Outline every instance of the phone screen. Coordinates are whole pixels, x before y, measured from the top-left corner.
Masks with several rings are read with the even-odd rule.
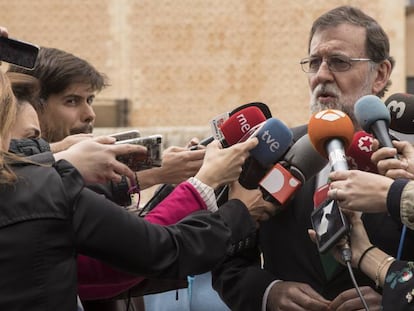
[[[314,210],[311,216],[312,226],[316,233],[317,238],[317,242],[318,248],[320,253],[324,253],[328,251],[339,242],[339,240],[343,237],[349,232],[349,228],[347,220],[341,211],[338,205],[336,200],[328,199],[321,204],[318,208]]]
[[[0,60],[23,67],[28,69],[32,69],[34,68],[37,57],[39,51],[39,47],[30,43],[10,38],[0,37]]]
[[[162,164],[162,136],[158,134],[146,137],[142,137],[131,139],[124,140],[115,142],[115,144],[136,144],[144,146],[147,148],[147,153],[146,157],[142,157],[142,155],[138,153],[131,153],[117,156],[117,160],[124,163],[134,171],[138,171],[155,167],[160,167]]]

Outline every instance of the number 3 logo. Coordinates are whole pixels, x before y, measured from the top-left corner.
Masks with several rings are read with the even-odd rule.
[[[406,106],[405,102],[397,102],[396,100],[392,100],[387,106],[388,110],[392,113],[395,113],[397,119],[401,118],[403,115],[406,108]]]

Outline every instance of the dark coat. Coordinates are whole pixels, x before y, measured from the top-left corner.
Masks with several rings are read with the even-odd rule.
[[[30,164],[12,165],[20,180],[13,186],[0,186],[0,275],[0,310],[76,310],[77,281],[76,257],[78,253],[97,258],[128,272],[146,276],[156,276],[168,278],[182,278],[191,274],[198,274],[211,270],[216,263],[224,259],[226,255],[251,245],[256,228],[245,206],[235,199],[215,213],[204,211],[193,214],[177,224],[169,227],[151,224],[139,217],[120,208],[112,202],[84,187],[80,174],[67,161],[58,161],[53,168]]]
[[[263,258],[263,270],[260,253],[251,251],[240,254],[228,260],[213,271],[213,286],[219,293],[222,298],[233,311],[242,311],[261,310],[264,293],[269,284],[275,280],[280,280],[300,282],[308,284],[327,299],[332,299],[345,290],[353,288],[353,284],[346,268],[338,264],[335,273],[328,279],[325,275],[320,256],[316,246],[310,239],[307,231],[311,226],[310,215],[314,208],[313,199],[316,178],[310,178],[295,195],[294,199],[278,214],[260,225],[259,236],[259,244]],[[380,214],[364,214],[362,218],[371,242],[387,253],[395,256],[397,252],[402,226],[391,218],[387,213]],[[414,245],[414,235],[412,231],[407,233],[403,259],[414,258],[414,248],[407,245]],[[375,288],[374,282],[358,271],[354,270],[359,286],[368,285]],[[296,140],[306,133],[306,127],[293,128],[294,138]]]

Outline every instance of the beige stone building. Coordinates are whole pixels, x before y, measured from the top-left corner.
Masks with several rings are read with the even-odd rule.
[[[167,144],[182,144],[193,136],[203,137],[210,134],[209,120],[215,116],[247,102],[258,101],[265,103],[270,107],[274,117],[281,119],[289,126],[305,123],[309,119],[306,74],[300,70],[299,60],[307,55],[308,32],[313,20],[323,12],[338,5],[347,4],[358,6],[378,20],[383,25],[391,40],[392,54],[398,62],[392,76],[393,85],[389,93],[405,91],[407,75],[414,77],[414,61],[406,53],[414,50],[414,40],[406,39],[414,22],[414,17],[405,0],[378,0],[374,1],[350,0],[304,0],[292,1],[270,0],[37,0],[0,0],[0,24],[8,27],[11,36],[43,46],[60,48],[86,59],[107,74],[112,85],[99,94],[95,106],[98,115],[97,124],[97,132],[114,131],[113,127],[135,127],[144,134],[163,133]]]

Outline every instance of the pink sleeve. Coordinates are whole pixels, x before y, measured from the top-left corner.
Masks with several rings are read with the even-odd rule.
[[[171,194],[149,213],[145,217],[149,222],[164,225],[174,224],[193,212],[206,209],[206,204],[196,189],[188,182],[183,182],[177,186]]]
[[[79,255],[77,263],[78,267],[78,294],[82,300],[93,300],[111,298],[129,289],[142,281],[146,277],[139,277],[131,275],[115,269],[95,259],[85,256]],[[163,225],[174,224],[193,212],[206,209],[206,205],[197,190],[189,182],[183,182],[176,187],[173,192],[158,205],[151,212],[146,215],[145,219],[152,223]]]

